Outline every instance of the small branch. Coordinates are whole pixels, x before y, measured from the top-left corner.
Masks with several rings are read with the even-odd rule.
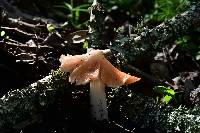
[[[5,27],[1,26],[0,29],[5,31],[5,32],[9,34],[7,35],[11,35],[11,38],[15,39],[16,37],[16,40],[19,40],[19,37],[22,41],[22,39],[26,41],[31,40],[29,39],[37,40],[35,39],[43,41],[43,39],[41,38],[36,38],[35,34],[25,32],[17,28]]]
[[[157,85],[164,85],[173,87],[174,86],[169,83],[165,81],[161,80],[158,79],[146,73],[141,71],[133,66],[129,64],[127,64],[127,67],[133,71],[134,73],[135,74],[139,77],[152,84]]]
[[[9,22],[11,25],[16,25],[16,26],[23,26],[23,27],[27,27],[27,28],[33,28],[35,32],[36,29],[35,28],[39,28],[39,26],[42,26],[42,25],[39,25],[39,26],[38,25],[31,24],[20,20],[20,19],[13,19],[13,18],[8,18]],[[44,25],[43,25],[44,26]],[[46,27],[45,28],[46,28]]]
[[[40,45],[38,46],[40,47],[34,46],[28,46],[27,44],[23,44],[17,41],[11,39],[10,38],[8,42],[6,42],[0,41],[0,43],[1,47],[12,48],[16,49],[19,48],[25,50],[31,51],[35,53],[37,51],[39,53],[41,53],[50,49],[52,49],[52,47],[45,45],[44,46]]]
[[[32,33],[43,32],[48,33],[47,26],[46,28],[46,23],[38,20],[34,20],[32,19],[28,20],[24,19],[26,20],[21,19],[7,18],[8,24],[13,27],[18,27],[18,29],[28,32]]]

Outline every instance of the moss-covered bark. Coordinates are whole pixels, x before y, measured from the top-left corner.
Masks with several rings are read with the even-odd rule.
[[[164,22],[152,29],[149,29],[144,32],[141,33],[141,35],[135,38],[134,39],[135,43],[147,45],[153,45],[153,47],[160,47],[164,45],[160,45],[166,42],[177,38],[188,33],[193,30],[200,26],[200,3],[194,5],[187,11],[181,14],[179,14],[172,18]]]
[[[193,5],[189,10],[181,14],[179,14],[172,18],[151,29],[146,29],[136,37],[129,37],[119,34],[118,38],[113,44],[110,48],[118,52],[123,54],[127,60],[128,59],[130,61],[134,61],[137,56],[145,52],[148,52],[154,49],[159,48],[160,48],[173,41],[179,37],[186,35],[190,32],[196,30],[200,25],[200,3],[196,3],[198,4]]]
[[[53,71],[50,75],[41,80],[25,88],[19,89],[14,90],[9,92],[0,99],[0,132],[5,132],[23,128],[29,125],[39,121],[43,119],[43,113],[54,103],[60,98],[67,94],[72,100],[76,99],[81,104],[77,106],[82,106],[82,111],[76,107],[74,108],[78,110],[72,110],[73,101],[67,110],[71,110],[76,112],[89,111],[89,93],[87,89],[80,89],[85,86],[78,87],[67,83],[68,76],[58,70],[57,71]],[[117,92],[109,90],[108,96],[109,108],[110,114],[110,119],[121,123],[122,126],[126,126],[127,118],[129,119],[129,124],[134,124],[136,129],[149,128],[155,131],[156,130],[166,132],[180,131],[187,132],[198,132],[200,128],[199,123],[200,116],[199,118],[200,107],[198,103],[193,109],[189,109],[184,107],[175,108],[155,102],[152,98],[150,98],[134,94],[135,93],[126,93],[129,89],[122,88]],[[84,91],[80,94],[88,97],[88,100],[85,101],[75,94],[75,90]],[[117,111],[121,110],[122,114],[126,114],[126,119],[116,118],[115,114]],[[115,95],[111,96],[113,92]],[[78,114],[79,118],[77,119],[81,120]],[[86,112],[87,115],[84,117],[88,117]]]
[[[61,98],[64,94],[69,93],[70,95],[72,90],[69,83],[69,86],[67,80],[67,75],[63,73],[62,74],[59,70],[57,71],[53,71],[50,75],[35,83],[34,83],[27,87],[19,89],[13,90],[4,95],[0,100],[0,131],[3,132],[8,131],[14,129],[20,129],[30,124],[40,120],[41,118],[41,113],[45,111],[48,107],[50,105],[54,103],[56,99]]]
[[[100,2],[100,0],[94,0],[93,3],[90,8],[90,12],[89,29],[89,34],[90,47],[97,48],[104,48],[102,47],[106,45],[104,44],[103,40],[104,40],[103,36],[104,30],[105,32],[104,22],[105,14],[104,16],[105,11],[103,6]]]

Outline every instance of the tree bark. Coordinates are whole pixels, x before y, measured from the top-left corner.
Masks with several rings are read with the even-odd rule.
[[[121,36],[119,40],[115,41],[109,48],[112,50],[122,54],[127,59],[132,62],[133,61],[135,61],[135,57],[136,57],[142,53],[151,51],[152,49],[161,48],[166,45],[173,41],[179,37],[186,35],[200,26],[200,3],[198,3],[190,7],[189,10],[181,14],[177,14],[176,16],[171,19],[170,19],[151,29],[146,29],[146,30],[136,37],[131,38],[126,36]]]
[[[166,42],[170,41],[187,34],[195,29],[200,26],[200,3],[196,3],[198,4],[192,6],[189,10],[181,14],[179,14],[172,18],[164,22],[152,29],[149,29],[144,32],[141,33],[141,35],[135,38],[134,39],[135,43],[142,44],[147,44],[155,46],[153,47],[158,47],[162,46],[163,43]]]
[[[93,0],[93,3],[90,8],[90,17],[88,29],[89,29],[89,41],[90,47],[95,48],[105,48],[104,39],[104,33],[105,29],[104,25],[105,11],[103,6],[100,2],[99,0]]]
[[[47,110],[48,106],[52,104],[57,100],[62,97],[64,93],[68,93],[71,95],[72,90],[70,86],[67,81],[68,76],[58,70],[53,72],[48,76],[34,83],[27,87],[19,89],[13,90],[4,95],[0,100],[0,131],[1,133],[23,128],[42,119],[42,112],[44,112]]]

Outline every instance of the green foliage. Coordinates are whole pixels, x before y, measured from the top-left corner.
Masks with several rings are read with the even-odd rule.
[[[167,88],[169,87],[161,86],[158,86],[154,87],[154,90],[159,93],[162,94],[172,96],[176,95],[175,94],[174,90]]]
[[[182,37],[177,39],[176,42],[177,46],[179,50],[185,53],[187,53],[191,55],[198,60],[198,57],[200,49],[200,45],[198,44],[194,44],[194,42],[196,43],[200,43],[200,42],[199,38],[195,39],[196,38],[192,38],[192,36],[184,36]]]
[[[64,5],[65,6],[55,6],[57,7],[67,9],[65,10],[69,11],[69,14],[66,16],[69,18],[70,22],[74,27],[78,29],[82,28],[82,26],[86,25],[86,22],[80,22],[80,13],[82,12],[89,13],[88,9],[90,5],[91,4],[82,4],[75,7],[74,5],[74,1],[72,0],[71,1],[70,3],[65,2]]]
[[[200,60],[200,52],[199,50],[196,54],[195,58],[196,60]]]
[[[88,41],[84,41],[83,48],[84,49],[88,49]]]
[[[7,33],[5,31],[1,31],[0,34],[0,38],[4,41],[5,41],[9,40],[9,36],[5,34]]]
[[[162,102],[167,104],[170,100],[172,100],[173,97],[174,99],[175,94],[174,90],[171,89],[164,86],[156,86],[152,89],[155,89],[153,90],[159,93],[164,95],[162,99]]]
[[[48,29],[49,33],[53,33],[55,30],[54,26],[51,24],[47,24],[47,31]]]
[[[5,31],[1,31],[1,36],[2,38],[5,34]]]
[[[171,18],[176,15],[176,14],[184,11],[189,7],[190,3],[190,1],[188,0],[155,0],[154,4],[154,8],[151,14],[146,15],[145,18],[146,20],[144,21],[150,21],[148,20],[155,21],[162,21],[167,20]]]
[[[167,95],[162,98],[162,102],[168,104],[168,103],[172,98],[172,96]]]

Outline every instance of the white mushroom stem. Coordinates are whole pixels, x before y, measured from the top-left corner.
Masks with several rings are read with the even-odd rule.
[[[91,109],[91,113],[94,118],[95,119],[100,121],[104,120],[108,120],[108,114],[106,98],[105,87],[104,83],[102,83],[101,79],[96,79],[98,80],[91,81],[90,84],[90,99]]]

